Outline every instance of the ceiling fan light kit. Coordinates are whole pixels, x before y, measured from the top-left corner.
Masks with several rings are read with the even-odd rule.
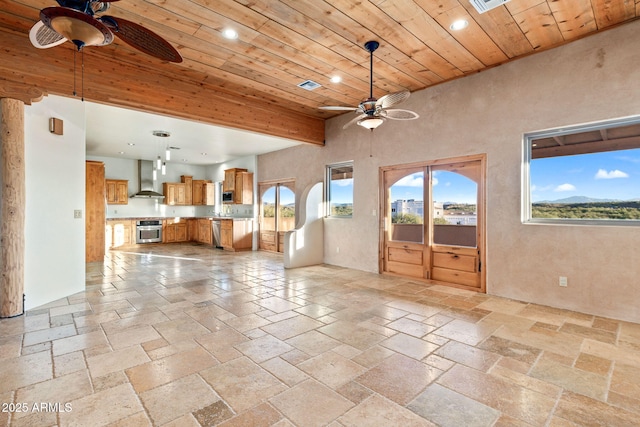
[[[375,129],[379,126],[384,123],[384,119],[380,117],[365,117],[365,118],[358,120],[357,123],[358,125],[371,130]]]
[[[113,35],[106,25],[87,14],[68,8],[58,7],[49,7],[40,11],[40,18],[44,25],[53,30],[68,40],[72,41],[79,50],[85,46],[100,46],[110,44],[113,40]]]
[[[72,41],[79,51],[86,46],[103,46],[112,43],[114,39],[114,35],[137,50],[162,60],[177,63],[182,62],[182,57],[174,47],[166,40],[152,31],[134,22],[112,16],[102,16],[98,17],[94,15],[105,11],[109,8],[110,3],[118,0],[103,1],[91,0],[57,0],[59,6],[43,8],[40,12],[40,21],[33,26],[30,32],[30,38],[33,45],[38,48],[46,48],[53,47],[67,40]],[[43,25],[50,31],[41,31]]]
[[[348,127],[354,123],[372,131],[385,122],[386,119],[399,120],[414,120],[420,117],[418,114],[410,110],[392,109],[389,108],[404,101],[410,96],[410,91],[402,91],[385,95],[377,100],[373,95],[373,52],[379,48],[379,42],[372,40],[364,44],[365,49],[370,53],[370,88],[369,97],[361,102],[357,107],[333,106],[322,106],[320,109],[331,111],[352,111],[357,112],[358,116],[345,124],[343,129]]]

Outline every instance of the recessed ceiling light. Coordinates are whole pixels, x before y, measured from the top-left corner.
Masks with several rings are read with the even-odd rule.
[[[159,130],[155,130],[151,133],[155,136],[165,138],[170,136],[171,135],[170,132],[166,131]]]
[[[124,153],[126,152],[122,151],[117,152],[121,155],[126,154]]]
[[[342,79],[341,78],[340,76],[336,75],[335,75],[331,77],[330,81],[333,83],[340,83]]]
[[[469,26],[469,22],[464,19],[460,19],[455,21],[450,25],[450,29],[454,31],[458,31],[464,29]]]
[[[222,36],[227,39],[232,40],[234,40],[238,38],[239,37],[238,33],[234,30],[229,28],[222,30]]]
[[[130,146],[135,146],[135,143],[133,143],[129,142],[129,143],[126,144]]]
[[[206,156],[208,154],[205,152],[199,153],[203,156]]]

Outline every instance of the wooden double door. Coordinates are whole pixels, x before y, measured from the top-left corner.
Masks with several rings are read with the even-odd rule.
[[[293,180],[269,182],[259,183],[260,201],[259,199],[260,210],[259,249],[276,252],[284,252],[284,235],[286,231],[292,230],[295,226],[295,184]]]
[[[472,156],[461,158],[380,168],[381,186],[380,271],[410,277],[433,280],[481,292],[485,292],[485,223],[484,206],[485,156]]]

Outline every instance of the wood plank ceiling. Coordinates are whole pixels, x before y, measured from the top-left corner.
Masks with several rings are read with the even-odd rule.
[[[337,113],[318,110],[323,105],[355,106],[369,94],[369,55],[362,46],[371,38],[380,42],[374,61],[374,97],[401,90],[415,91],[484,70],[524,56],[551,48],[638,18],[640,14],[640,0],[514,0],[480,15],[467,0],[180,0],[122,0],[112,3],[107,14],[131,20],[153,30],[171,42],[185,59],[181,64],[165,63],[140,53],[119,40],[108,46],[84,48],[85,99],[291,138],[312,143],[323,144],[325,119]],[[36,86],[48,93],[69,96],[73,93],[73,47],[70,42],[48,50],[34,49],[28,41],[28,30],[39,18],[40,8],[57,5],[53,0],[3,0],[0,15],[0,44],[4,58],[0,63],[0,77],[7,84],[14,82]],[[302,90],[297,85],[309,78],[323,86],[313,91]],[[240,36],[237,40],[226,40],[220,35],[225,28],[234,28]],[[469,24],[465,30],[454,31],[449,28],[456,19],[465,19]],[[331,76],[341,76],[341,83],[330,83]]]

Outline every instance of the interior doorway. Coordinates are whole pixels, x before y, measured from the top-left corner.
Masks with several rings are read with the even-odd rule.
[[[259,228],[259,249],[275,252],[284,252],[284,235],[286,231],[292,230],[295,226],[295,183],[292,179],[287,181],[267,182],[263,182],[258,184],[260,197],[259,203],[260,207]]]
[[[485,156],[468,156],[468,157],[381,168],[381,193],[380,272],[432,280],[477,291],[484,292],[486,272],[485,257]]]

